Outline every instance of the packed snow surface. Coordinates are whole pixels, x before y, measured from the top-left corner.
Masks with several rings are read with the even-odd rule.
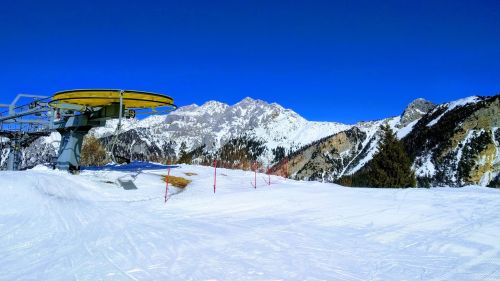
[[[78,176],[41,168],[20,172],[0,172],[0,192],[2,200],[0,210],[0,280],[500,280],[500,190],[479,187],[416,189],[377,189],[347,188],[331,184],[293,181],[272,176],[270,187],[265,182],[266,176],[257,174],[257,189],[251,187],[253,172],[218,169],[217,192],[213,193],[213,168],[194,166],[181,166],[171,171],[173,175],[189,178],[193,181],[184,191],[173,188],[166,204],[163,199],[165,185],[159,177],[167,172],[162,170],[143,170],[139,172],[103,171],[84,171]],[[129,177],[138,189],[124,190],[116,184],[120,179]],[[197,173],[188,177],[187,172]]]

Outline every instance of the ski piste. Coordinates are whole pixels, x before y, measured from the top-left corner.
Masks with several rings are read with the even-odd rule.
[[[496,239],[500,229],[498,218],[500,195],[497,190],[478,186],[459,188],[391,189],[349,188],[327,183],[290,180],[271,175],[272,186],[258,179],[256,190],[247,183],[254,180],[254,172],[217,168],[217,192],[213,193],[214,167],[183,165],[171,169],[171,175],[191,179],[191,183],[184,190],[169,185],[169,200],[164,204],[166,166],[162,165],[152,168],[150,163],[134,163],[131,168],[124,165],[99,169],[82,170],[78,176],[40,166],[32,170],[16,172],[0,172],[2,205],[0,220],[0,280],[130,279],[135,280],[276,280],[412,280],[416,278],[426,280],[499,280],[500,240]],[[116,183],[118,178],[134,177],[137,189],[125,190]],[[258,173],[257,178],[266,177],[266,173]]]

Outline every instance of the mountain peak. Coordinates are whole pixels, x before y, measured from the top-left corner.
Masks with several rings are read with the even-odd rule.
[[[233,106],[243,106],[255,104],[268,104],[264,101],[260,100],[251,98],[252,97],[246,97],[240,101]]]
[[[423,98],[417,98],[407,105],[406,109],[411,108],[419,108],[423,110],[426,110],[426,108],[433,107],[435,106],[435,104]]]
[[[228,105],[224,103],[218,101],[212,100],[206,102],[201,106],[204,107],[228,107]]]
[[[207,114],[209,115],[220,114],[226,111],[226,109],[230,106],[226,104],[218,101],[213,100],[205,102],[202,106],[201,105],[198,109],[199,114]]]
[[[405,109],[402,114],[401,117],[400,127],[404,127],[410,123],[420,118],[424,115],[430,111],[435,108],[435,104],[429,101],[422,98],[418,98],[414,100],[405,108]]]
[[[248,96],[246,97],[239,102],[252,102],[256,100],[252,98]]]

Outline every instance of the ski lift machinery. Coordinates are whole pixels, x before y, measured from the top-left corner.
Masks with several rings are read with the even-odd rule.
[[[123,118],[133,118],[139,114],[162,114],[170,112],[177,108],[171,97],[161,94],[139,91],[125,90],[91,89],[60,91],[49,98],[38,96],[26,95],[22,96],[36,99],[27,106],[15,107],[15,103],[19,100],[19,95],[11,105],[3,105],[9,107],[9,112],[0,115],[0,137],[5,136],[10,139],[11,147],[9,154],[9,161],[7,166],[9,170],[17,170],[20,166],[14,162],[18,157],[19,150],[13,149],[13,145],[18,145],[20,136],[36,136],[47,135],[55,131],[61,133],[61,140],[55,167],[62,170],[75,171],[80,170],[80,157],[83,138],[91,128],[104,126],[107,120],[118,119],[118,124],[112,138],[111,156],[114,161],[113,149],[116,139],[120,132]],[[7,126],[11,124],[19,125],[23,124],[36,125],[34,130],[26,130],[18,126],[17,135],[13,134]],[[21,121],[20,117],[32,117]]]

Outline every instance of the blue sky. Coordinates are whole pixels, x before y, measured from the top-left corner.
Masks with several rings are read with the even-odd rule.
[[[170,94],[179,105],[218,100],[232,104],[247,96],[281,104],[294,110],[308,119],[351,123],[362,120],[376,119],[399,114],[410,100],[422,97],[438,103],[473,95],[492,95],[500,93],[500,1],[178,1],[17,1],[3,0],[0,12],[0,103],[7,103],[16,93],[51,94],[57,91],[78,88],[114,88],[143,90]]]

